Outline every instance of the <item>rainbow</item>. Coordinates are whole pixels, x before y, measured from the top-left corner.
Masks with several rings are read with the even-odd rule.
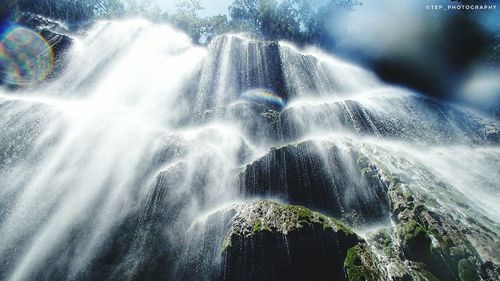
[[[285,102],[282,97],[270,90],[261,88],[255,88],[257,89],[252,89],[245,92],[241,95],[241,98],[254,102],[259,103],[264,103],[273,105],[282,108],[285,106]]]

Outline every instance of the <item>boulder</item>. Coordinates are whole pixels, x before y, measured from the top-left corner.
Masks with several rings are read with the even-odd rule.
[[[219,280],[355,280],[350,277],[356,270],[348,255],[352,248],[363,243],[362,239],[344,225],[334,219],[309,210],[305,207],[294,205],[285,205],[270,201],[256,201],[235,207],[235,215],[232,220],[230,229],[223,242],[221,271]]]

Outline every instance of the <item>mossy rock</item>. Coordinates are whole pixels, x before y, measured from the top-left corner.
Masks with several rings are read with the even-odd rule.
[[[399,225],[398,234],[400,238],[403,245],[403,249],[407,257],[413,260],[418,261],[427,261],[429,256],[431,255],[431,245],[432,241],[428,233],[420,224],[413,220],[409,221],[409,222]]]
[[[235,205],[236,215],[233,220],[231,229],[223,243],[222,250],[231,245],[230,240],[232,235],[245,236],[253,235],[262,231],[275,232],[286,234],[294,230],[300,229],[306,226],[316,225],[321,226],[324,230],[329,229],[335,232],[341,231],[348,235],[356,237],[356,234],[343,224],[335,219],[310,210],[302,206],[281,204],[267,200],[261,200],[236,206]]]
[[[379,272],[378,273],[374,264],[372,255],[361,245],[356,245],[348,250],[346,258],[344,262],[344,267],[346,272],[348,276],[348,281],[373,281],[380,280]]]
[[[429,203],[422,194],[411,192],[401,184],[393,184],[389,190],[391,206],[391,210],[396,223],[397,233],[401,242],[400,247],[405,257],[414,262],[422,263],[422,266],[415,270],[422,278],[430,280],[465,280],[480,280],[480,275],[485,280],[491,280],[481,269],[483,259],[471,242],[464,229],[457,224],[453,217],[436,209],[431,209],[434,205]],[[495,237],[486,229],[481,229],[481,233],[486,237]],[[438,189],[445,189],[446,186],[439,185]]]
[[[348,250],[353,247],[364,242],[361,238],[341,223],[334,219],[300,206],[280,204],[272,201],[262,200],[243,204],[238,204],[233,207],[235,213],[230,223],[231,227],[224,240],[222,248],[221,280],[347,280],[344,265]]]
[[[479,275],[473,263],[468,259],[461,259],[458,263],[458,274],[461,281],[479,281],[480,279]]]

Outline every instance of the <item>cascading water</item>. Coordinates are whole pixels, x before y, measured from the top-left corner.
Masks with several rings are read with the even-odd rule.
[[[370,72],[315,50],[299,50],[287,43],[262,42],[235,35],[217,36],[206,49],[192,45],[188,37],[168,27],[137,20],[98,23],[67,52],[67,66],[56,79],[31,90],[1,90],[0,102],[0,280],[249,280],[237,263],[250,257],[227,256],[229,236],[263,210],[272,214],[280,209],[271,204],[257,208],[245,205],[251,200],[266,198],[275,201],[302,205],[340,220],[368,241],[378,229],[399,234],[400,208],[395,208],[396,187],[412,194],[412,202],[425,202],[430,214],[457,222],[479,254],[478,261],[499,263],[498,243],[500,234],[499,217],[500,150],[491,130],[498,130],[498,122],[465,109],[439,103],[408,91],[382,84]],[[406,270],[414,280],[424,280],[415,268],[405,263],[378,257],[396,268],[379,279],[389,279]],[[291,236],[283,235],[289,254],[302,252]],[[293,268],[277,266],[273,280],[281,280],[279,274],[293,277]],[[380,256],[385,253],[370,241],[370,249]],[[424,226],[426,217],[420,212],[416,221]],[[354,243],[355,239],[335,237],[343,243]],[[241,243],[240,251],[251,256],[251,252]],[[268,230],[279,228],[275,222]]]

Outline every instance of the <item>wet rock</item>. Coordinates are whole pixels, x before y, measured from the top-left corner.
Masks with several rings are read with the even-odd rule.
[[[65,63],[64,58],[65,52],[74,44],[74,39],[68,34],[70,34],[67,28],[62,24],[39,15],[26,12],[24,12],[18,20],[18,24],[25,26],[39,33],[47,42],[51,48],[54,55],[54,62],[55,64],[48,78],[55,78],[62,70]]]
[[[237,120],[240,126],[244,131],[246,136],[254,143],[259,144],[265,144],[269,142],[276,143],[281,143],[283,140],[283,135],[279,125],[277,125],[279,121],[279,112],[275,110],[271,109],[264,105],[250,102],[238,102],[228,106],[228,111],[226,114],[229,119]]]
[[[213,39],[208,48],[208,55],[203,64],[197,84],[192,91],[194,122],[205,122],[218,119],[237,120],[248,138],[258,143],[269,142],[282,145],[299,140],[308,135],[329,132],[347,131],[358,135],[381,136],[419,143],[430,144],[469,143],[480,144],[493,140],[495,135],[485,134],[485,125],[498,126],[497,122],[417,94],[400,91],[398,95],[393,95],[394,89],[381,89],[378,82],[373,81],[369,74],[348,69],[337,72],[333,71],[336,67],[318,57],[296,49],[284,43],[254,40],[238,35],[222,35]],[[344,71],[353,76],[361,75],[371,85],[380,92],[373,95],[368,94],[362,99],[349,94],[359,92],[359,82],[343,79]],[[261,92],[265,97],[258,101],[244,98],[245,92],[254,90]],[[268,101],[277,96],[281,101],[278,105]],[[327,96],[334,96],[340,99],[331,99]]]
[[[347,273],[348,279],[350,281],[375,281],[381,279],[380,273],[378,270],[379,266],[377,263],[375,258],[371,252],[366,249],[366,244],[361,244],[353,247],[348,250],[346,258],[344,262],[344,267]]]
[[[43,16],[27,12],[23,12],[17,20],[18,23],[31,28],[38,30],[48,29],[59,33],[68,33],[69,31],[64,25],[59,22],[50,19]]]
[[[239,186],[242,193],[248,197],[259,197],[278,198],[292,204],[299,204],[314,209],[355,224],[362,222],[385,219],[388,215],[388,205],[386,195],[386,188],[378,178],[376,169],[365,156],[353,149],[329,144],[323,144],[310,141],[293,145],[289,145],[271,150],[268,154],[249,165],[245,169],[239,176]]]
[[[282,99],[287,100],[286,91],[278,42],[257,41],[235,35],[223,35],[213,39],[208,48],[209,55],[202,68],[200,80],[195,96],[196,102],[194,115],[196,120],[209,120],[223,115],[226,110],[225,106],[236,101],[244,101],[241,97],[247,90],[262,89],[271,92]],[[262,103],[271,109],[280,111],[281,107],[268,103]]]
[[[76,280],[94,280],[98,281],[111,280],[116,281],[126,279],[132,281],[148,281],[163,280],[174,274],[174,266],[180,254],[179,247],[184,246],[182,238],[169,236],[169,232],[171,228],[177,227],[175,223],[181,215],[183,208],[187,203],[187,198],[169,201],[176,196],[174,187],[182,176],[182,167],[172,167],[171,169],[163,171],[158,174],[148,190],[142,203],[127,211],[128,215],[108,234],[108,242],[99,249],[85,272],[81,272]],[[56,278],[52,280],[63,280]],[[65,272],[66,268],[60,271]]]
[[[408,222],[398,225],[398,234],[402,240],[403,250],[406,256],[413,260],[418,261],[425,261],[430,254],[430,250],[431,240],[428,234],[423,227],[413,220]]]
[[[299,139],[311,133],[335,132],[341,130],[345,130],[361,136],[374,136],[398,139],[416,143],[435,144],[469,143],[480,144],[489,142],[498,143],[498,133],[499,123],[494,121],[454,107],[440,103],[425,97],[414,95],[392,97],[381,94],[377,96],[368,97],[364,101],[355,98],[331,102],[325,101],[321,103],[301,104],[288,107],[280,113],[278,121],[274,123],[275,131],[280,132],[281,140],[287,141]]]
[[[227,113],[225,117],[231,120],[237,120],[245,132],[247,137],[258,143],[265,142],[282,145],[296,141],[313,134],[334,133],[340,131],[346,131],[361,136],[368,136],[392,138],[420,144],[473,144],[498,143],[498,122],[452,106],[442,104],[425,97],[412,95],[394,97],[381,95],[369,97],[363,100],[351,99],[335,101],[293,103],[282,110],[274,110],[263,105],[245,102],[236,102],[227,106]]]
[[[399,246],[404,257],[412,263],[414,270],[418,275],[431,280],[495,280],[483,269],[487,263],[493,271],[498,270],[498,265],[485,261],[485,257],[478,253],[466,233],[470,232],[472,228],[468,229],[461,226],[450,214],[443,213],[438,210],[430,210],[419,195],[415,193],[411,194],[406,185],[398,180],[393,180],[389,189],[389,195],[392,215],[395,222],[398,236],[400,242]],[[483,229],[483,235],[486,231],[491,234],[488,229]]]

